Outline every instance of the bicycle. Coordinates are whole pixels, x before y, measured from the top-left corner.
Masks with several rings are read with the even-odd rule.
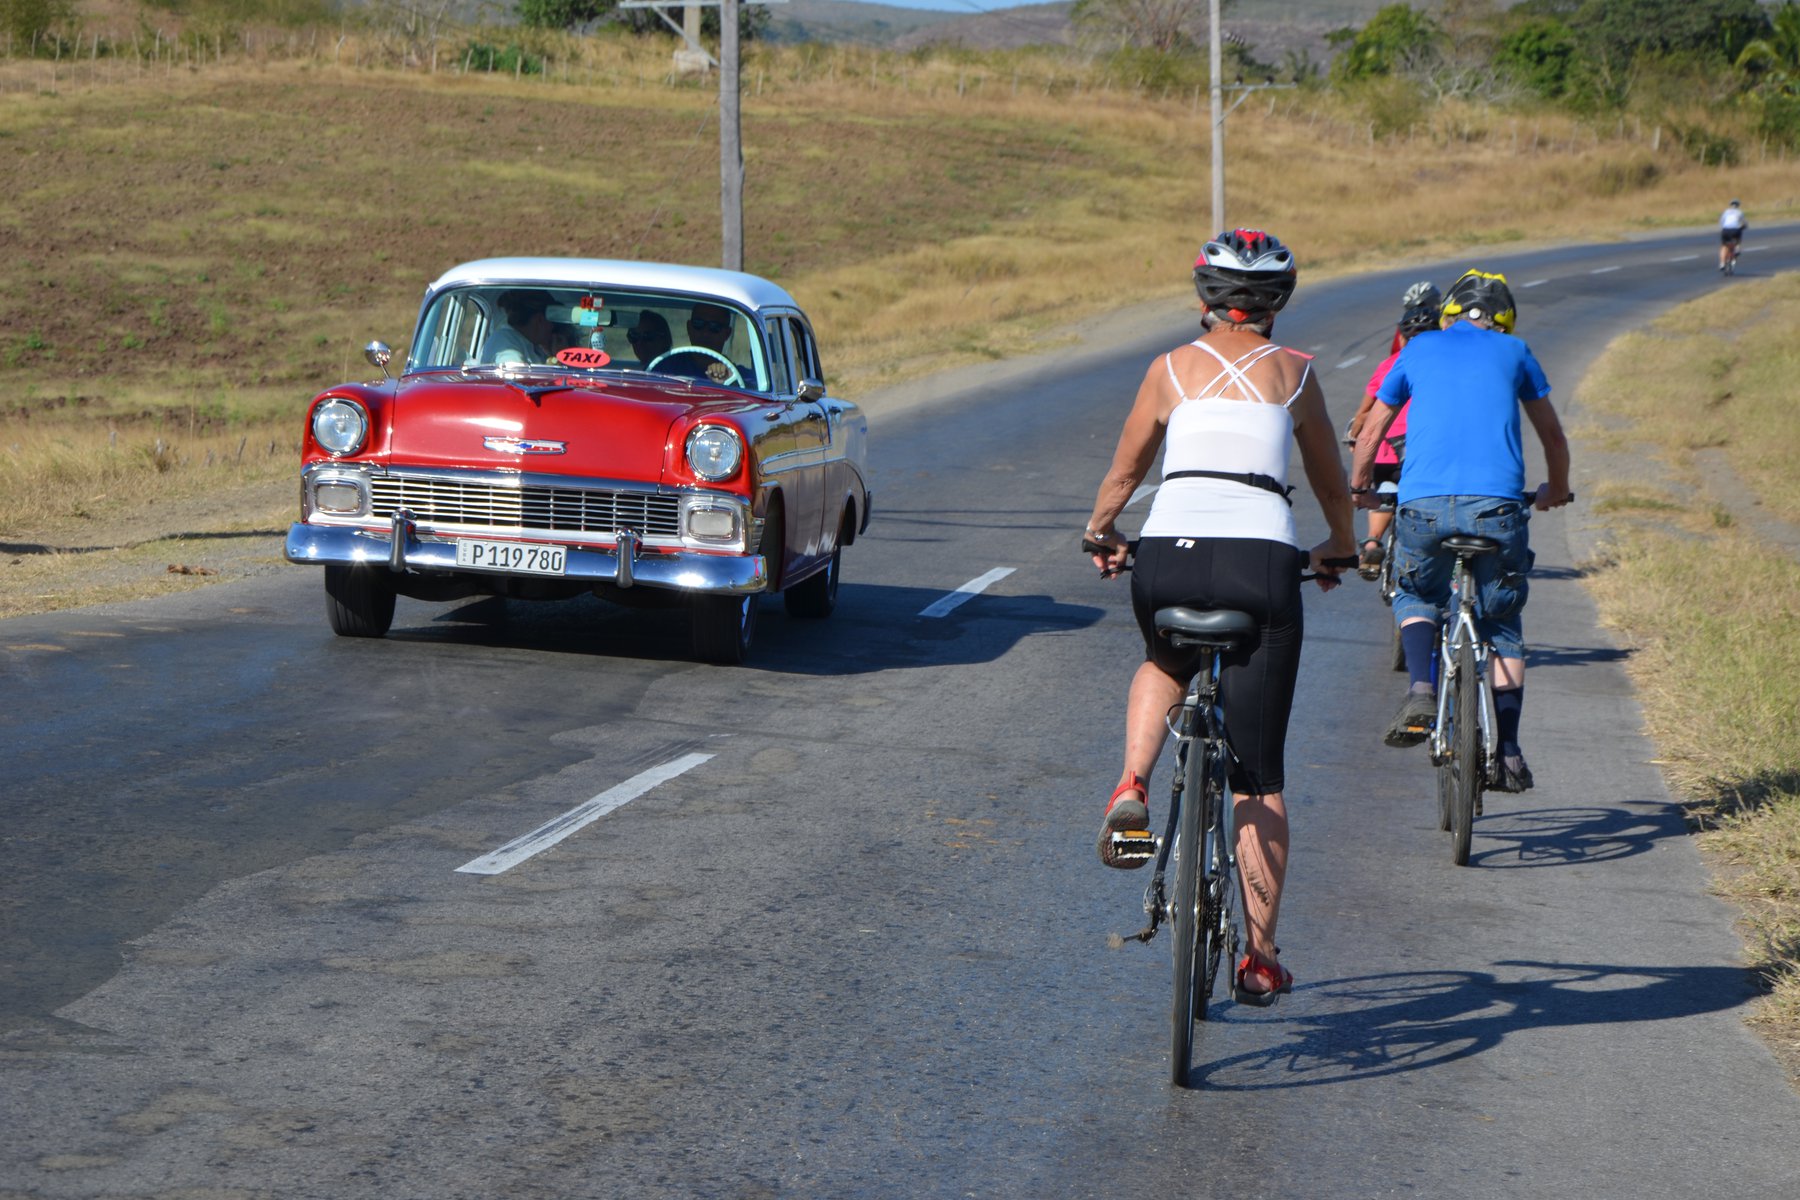
[[[1500,767],[1497,720],[1491,674],[1492,644],[1479,635],[1480,599],[1472,577],[1471,560],[1500,550],[1500,542],[1488,537],[1458,534],[1443,538],[1440,545],[1454,554],[1448,618],[1440,624],[1436,638],[1438,702],[1435,724],[1427,740],[1429,754],[1436,769],[1440,829],[1452,833],[1452,861],[1461,867],[1469,862],[1473,819],[1482,813],[1482,792],[1498,783]],[[1530,492],[1523,497],[1527,517],[1536,494]]]
[[[1720,269],[1723,274],[1734,275],[1736,263],[1740,252],[1739,244],[1735,241],[1726,243],[1724,259]]]
[[[1241,611],[1173,606],[1156,611],[1154,628],[1177,648],[1197,648],[1202,658],[1183,701],[1165,718],[1177,741],[1169,811],[1162,836],[1143,830],[1113,831],[1114,857],[1122,861],[1155,861],[1143,901],[1150,924],[1129,939],[1147,943],[1164,923],[1173,925],[1173,999],[1171,1029],[1171,1082],[1185,1088],[1191,1071],[1195,1024],[1206,1020],[1222,958],[1235,973],[1242,940],[1235,910],[1240,893],[1237,879],[1235,797],[1229,785],[1230,748],[1219,687],[1223,655],[1257,632],[1256,619]],[[1234,973],[1233,1000],[1262,1006],[1272,1002],[1265,994],[1238,991]],[[1325,559],[1325,566],[1354,568],[1356,558]],[[1083,540],[1083,552],[1105,554],[1108,548]],[[1168,891],[1168,866],[1175,865],[1173,892]],[[1319,576],[1302,572],[1302,582]],[[1134,555],[1137,542],[1127,544]]]
[[[1391,607],[1398,590],[1395,572],[1396,525],[1392,517],[1397,508],[1397,483],[1385,481],[1376,486],[1375,491],[1382,496],[1382,502],[1374,511],[1390,514],[1390,519],[1379,541],[1382,554],[1380,568],[1376,580],[1379,595],[1385,606]],[[1397,623],[1392,630],[1389,652],[1389,669],[1402,672],[1406,670],[1404,651]]]

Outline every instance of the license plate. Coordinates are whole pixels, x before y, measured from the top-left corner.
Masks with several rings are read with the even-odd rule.
[[[457,566],[480,570],[513,573],[562,576],[566,570],[566,548],[561,546],[472,540],[464,540],[456,542],[456,562]]]

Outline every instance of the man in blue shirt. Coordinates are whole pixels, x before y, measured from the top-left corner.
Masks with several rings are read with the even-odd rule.
[[[1515,318],[1515,303],[1503,276],[1471,270],[1453,284],[1442,305],[1442,329],[1417,335],[1405,347],[1379,388],[1377,405],[1360,433],[1350,476],[1353,489],[1369,488],[1376,451],[1396,412],[1410,400],[1405,455],[1397,498],[1395,568],[1399,591],[1393,604],[1410,677],[1409,690],[1384,739],[1392,746],[1411,746],[1426,739],[1437,714],[1433,666],[1438,618],[1447,603],[1454,555],[1440,547],[1444,537],[1459,534],[1485,536],[1500,542],[1500,551],[1471,560],[1483,612],[1480,634],[1493,645],[1495,701],[1501,760],[1497,785],[1503,791],[1525,791],[1534,783],[1518,742],[1525,668],[1521,620],[1533,555],[1529,548],[1520,413],[1528,417],[1543,447],[1548,477],[1530,501],[1540,512],[1570,502],[1568,442],[1549,399],[1549,382],[1525,342],[1510,336]],[[1371,508],[1378,498],[1359,491],[1358,502]]]

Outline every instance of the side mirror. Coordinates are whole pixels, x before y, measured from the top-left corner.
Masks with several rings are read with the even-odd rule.
[[[372,365],[381,369],[385,377],[391,378],[388,371],[388,365],[391,361],[393,353],[389,345],[377,340],[369,343],[363,350],[365,359]]]
[[[801,401],[812,402],[822,399],[827,393],[823,381],[808,377],[800,381],[798,396]]]

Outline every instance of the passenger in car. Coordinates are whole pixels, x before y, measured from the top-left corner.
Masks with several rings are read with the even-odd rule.
[[[626,335],[631,347],[641,366],[647,368],[658,357],[668,352],[672,346],[672,335],[667,321],[661,314],[649,309],[641,311],[635,324],[628,330]]]
[[[497,328],[487,339],[482,348],[481,361],[497,364],[547,363],[552,356],[549,348],[554,336],[554,326],[547,314],[553,298],[546,291],[533,289],[516,289],[501,294],[496,303],[506,313],[508,324]]]

